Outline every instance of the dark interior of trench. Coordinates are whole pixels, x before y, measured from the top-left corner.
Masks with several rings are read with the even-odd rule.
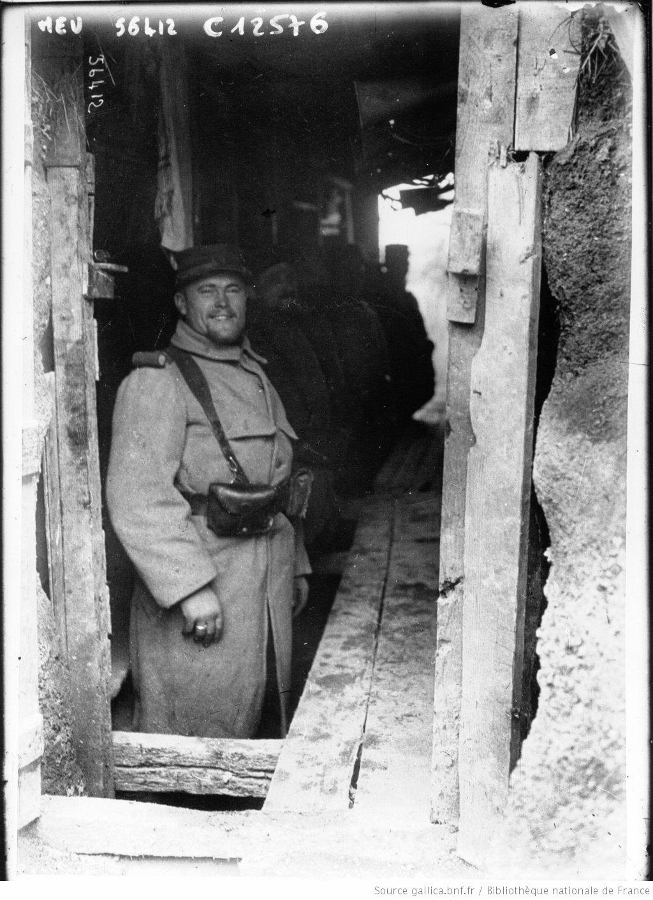
[[[459,11],[443,6],[427,13],[403,4],[401,11],[360,6],[355,15],[329,13],[330,27],[324,35],[284,33],[277,41],[258,42],[248,33],[223,40],[210,38],[202,31],[203,16],[183,30],[189,68],[195,243],[236,242],[251,257],[262,261],[280,244],[309,248],[320,207],[333,176],[351,183],[356,241],[369,256],[378,252],[377,195],[389,186],[434,175],[435,182],[454,169]],[[101,475],[104,484],[110,444],[111,417],[117,388],[130,368],[134,351],[165,347],[174,328],[173,273],[160,247],[160,237],[153,214],[157,187],[157,71],[154,45],[145,39],[117,40],[113,26],[98,20],[85,34],[85,56],[103,52],[112,70],[103,108],[87,116],[88,150],[95,155],[96,185],[93,247],[130,271],[117,277],[115,299],[96,301],[100,378],[96,386]],[[541,619],[548,538],[544,517],[533,494],[525,643],[522,737],[526,735],[537,708],[535,633]],[[295,626],[293,702],[297,703],[337,588],[338,575],[314,576],[308,608]],[[110,590],[114,653],[126,655],[132,570],[105,515],[107,574]],[[552,380],[557,336],[555,310],[544,279],[538,367],[537,415]],[[244,801],[167,795],[166,802],[215,808],[238,808]],[[128,728],[130,704],[129,677],[114,702],[114,728]],[[39,546],[39,568],[47,592],[46,548]],[[50,334],[46,332],[42,349],[47,368]],[[351,542],[352,531],[342,536],[342,550]],[[41,493],[38,515],[44,515]]]

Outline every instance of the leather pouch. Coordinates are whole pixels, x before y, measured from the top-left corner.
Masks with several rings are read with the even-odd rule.
[[[293,472],[288,483],[288,494],[285,506],[285,513],[289,519],[305,518],[313,484],[314,478],[313,472],[307,468],[300,468]]]
[[[265,534],[271,528],[276,514],[281,510],[279,489],[268,485],[244,484],[226,484],[217,482],[209,485],[207,509],[207,526],[219,536],[248,536]]]

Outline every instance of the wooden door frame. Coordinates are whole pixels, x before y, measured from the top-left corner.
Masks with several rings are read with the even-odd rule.
[[[51,207],[51,275],[54,358],[54,413],[47,443],[44,491],[47,499],[49,569],[58,576],[51,579],[53,606],[59,623],[70,679],[72,731],[76,754],[89,796],[113,796],[110,695],[110,618],[102,521],[95,382],[97,377],[95,321],[93,315],[93,278],[84,94],[84,60],[82,36],[61,35],[47,43],[47,53],[39,58],[42,77],[62,102],[54,108],[53,139],[49,144],[45,164]]]
[[[458,826],[458,854],[482,868],[493,852],[507,803],[510,773],[519,736],[520,698],[533,437],[533,411],[541,255],[540,162],[536,153],[557,151],[566,145],[572,125],[579,57],[572,56],[565,11],[546,4],[490,8],[474,2],[462,8],[456,150],[456,189],[449,251],[449,352],[437,647],[436,651],[431,821]],[[498,502],[491,479],[500,472],[504,493]],[[499,182],[512,197],[512,205],[501,207]],[[513,370],[505,371],[503,352],[511,354]],[[517,542],[503,539],[502,527],[518,536]],[[504,378],[504,390],[495,390],[492,377]],[[515,161],[515,151],[529,154],[527,163]],[[504,284],[497,285],[497,269],[504,265]],[[551,35],[556,34],[557,55],[550,54]],[[520,314],[515,316],[514,297],[521,297]],[[501,219],[512,222],[511,230],[501,229]],[[501,504],[502,522],[494,515]]]

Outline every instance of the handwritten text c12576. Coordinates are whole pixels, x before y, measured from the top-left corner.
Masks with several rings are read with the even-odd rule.
[[[308,21],[299,19],[296,15],[291,13],[277,14],[266,21],[261,17],[257,16],[249,20],[242,16],[232,24],[226,23],[223,16],[210,17],[203,23],[203,30],[209,38],[220,38],[223,34],[232,35],[244,35],[250,32],[255,38],[267,35],[275,36],[290,31],[297,38],[301,28],[308,25],[308,30],[317,35],[323,34],[329,27],[325,11],[318,11]],[[124,16],[117,19],[114,24],[118,38],[124,35],[134,37],[141,35],[151,37],[157,35],[177,35],[174,18],[152,19],[135,15],[128,19]],[[82,16],[67,19],[63,16],[55,17],[48,16],[38,22],[38,27],[44,32],[64,35],[70,32],[80,34],[83,27]]]

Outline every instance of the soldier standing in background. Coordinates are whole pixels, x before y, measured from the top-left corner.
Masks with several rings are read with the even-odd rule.
[[[385,247],[385,274],[379,273],[374,289],[368,294],[368,300],[377,314],[387,338],[397,417],[397,427],[401,430],[411,421],[413,414],[432,398],[435,388],[435,376],[432,362],[433,344],[428,337],[416,298],[405,289],[408,269],[408,246],[400,244],[392,244]]]
[[[344,448],[344,443],[334,425],[331,414],[331,400],[326,378],[313,346],[307,335],[308,318],[301,305],[295,270],[287,262],[275,262],[262,271],[257,280],[255,294],[251,301],[248,331],[253,347],[266,359],[266,372],[281,398],[289,420],[300,439],[295,451],[298,462],[310,466],[314,475],[311,497],[304,525],[305,542],[309,548],[325,548],[338,525],[339,511],[334,489],[333,469]]]

